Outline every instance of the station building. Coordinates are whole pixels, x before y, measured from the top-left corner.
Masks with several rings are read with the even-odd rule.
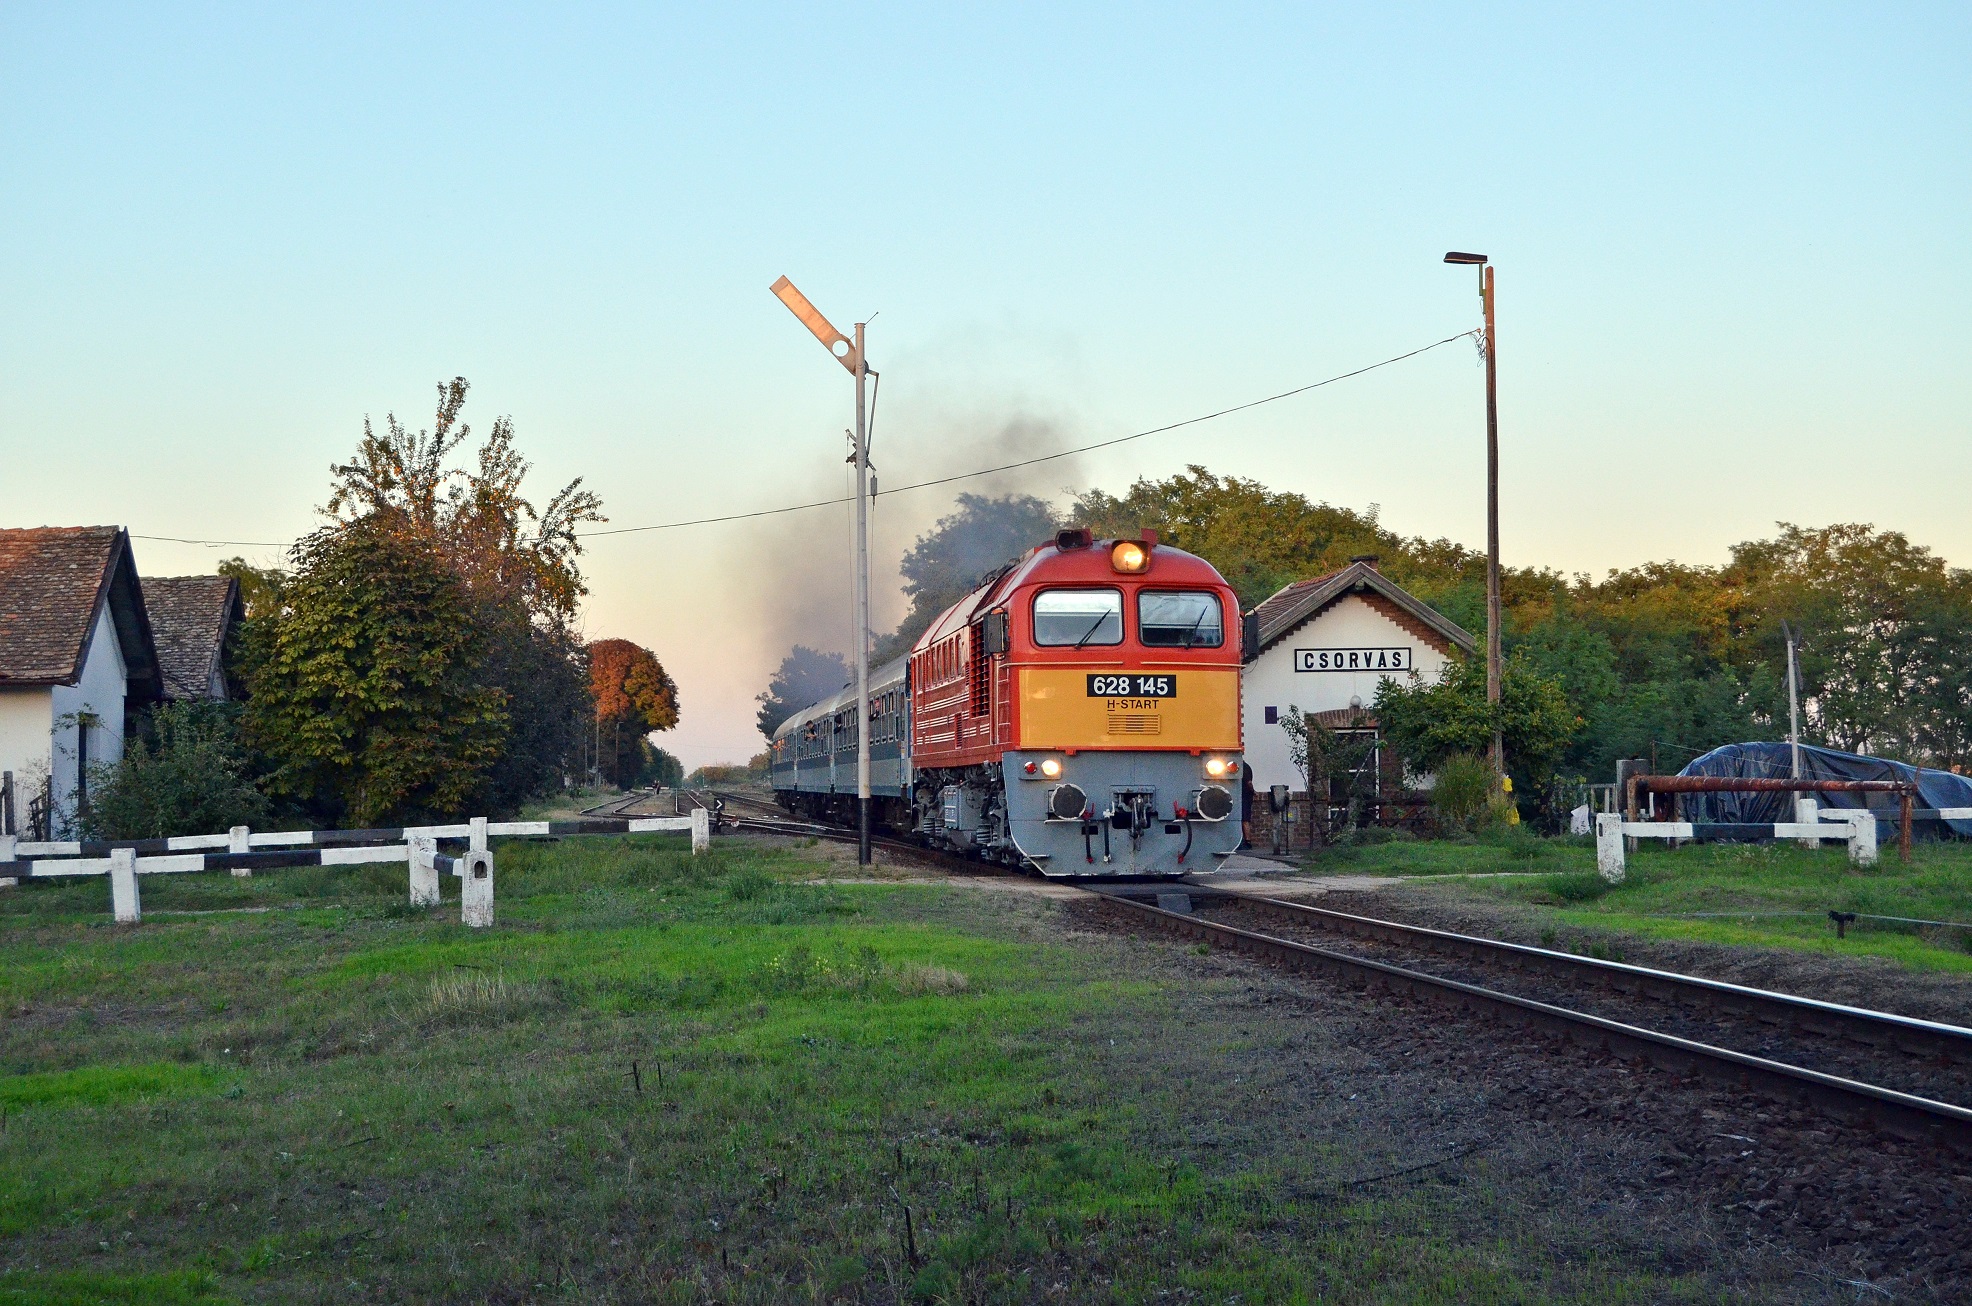
[[[1437,678],[1453,658],[1475,652],[1474,637],[1382,574],[1376,557],[1364,555],[1337,572],[1288,585],[1256,606],[1259,651],[1244,668],[1242,700],[1245,755],[1255,793],[1251,810],[1254,843],[1264,850],[1271,845],[1274,823],[1269,791],[1283,785],[1291,798],[1289,847],[1308,845],[1313,815],[1329,818],[1331,807],[1346,803],[1349,791],[1368,798],[1379,823],[1398,824],[1428,803],[1427,780],[1409,773],[1400,758],[1381,746],[1373,705],[1380,684],[1386,679]],[[1325,793],[1307,794],[1308,782],[1291,761],[1289,735],[1280,724],[1297,710],[1352,742],[1371,745],[1354,780],[1336,779]]]

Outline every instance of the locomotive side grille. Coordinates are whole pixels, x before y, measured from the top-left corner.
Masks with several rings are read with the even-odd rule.
[[[1107,732],[1112,735],[1156,735],[1161,733],[1161,716],[1154,713],[1112,713],[1107,714]]]
[[[991,706],[989,673],[992,659],[985,653],[977,622],[970,632],[970,694],[972,715],[982,717],[989,715]]]

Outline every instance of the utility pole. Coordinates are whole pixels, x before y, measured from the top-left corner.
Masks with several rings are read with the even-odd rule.
[[[866,393],[868,370],[864,351],[866,323],[855,323],[853,340],[842,335],[784,275],[769,288],[851,374],[855,381],[856,423],[853,454],[856,474],[853,559],[855,646],[854,652],[857,707],[854,717],[857,745],[859,865],[871,864],[871,798],[870,765],[868,495],[869,471]]]
[[[1487,700],[1496,720],[1491,746],[1491,758],[1497,775],[1505,776],[1503,732],[1498,723],[1502,670],[1501,647],[1501,600],[1499,550],[1497,393],[1496,382],[1497,346],[1494,305],[1494,270],[1485,256],[1454,251],[1445,254],[1445,263],[1475,265],[1481,269],[1479,290],[1483,306],[1483,345],[1486,374],[1487,436],[1487,652]]]
[[[1796,646],[1790,627],[1783,621],[1783,631],[1786,641],[1788,687],[1790,719],[1789,741],[1790,745],[1790,778],[1799,779],[1801,775],[1801,762],[1798,715],[1798,678]]]
[[[869,444],[866,423],[866,391],[868,371],[864,351],[866,322],[853,325],[853,346],[856,401],[855,465],[856,475],[854,600],[855,612],[855,672],[858,696],[857,727],[857,755],[859,866],[871,864],[870,694],[869,679],[870,615],[868,528],[869,488]]]

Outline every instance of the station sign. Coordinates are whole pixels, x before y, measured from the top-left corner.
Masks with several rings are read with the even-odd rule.
[[[1408,672],[1414,669],[1414,650],[1409,647],[1344,647],[1340,648],[1298,648],[1294,650],[1294,667],[1296,672]]]

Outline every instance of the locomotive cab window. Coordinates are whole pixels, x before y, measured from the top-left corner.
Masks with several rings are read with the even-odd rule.
[[[1114,589],[1058,589],[1041,591],[1033,603],[1034,641],[1037,645],[1083,647],[1095,645],[1117,645],[1123,641],[1122,594]]]
[[[1138,594],[1138,625],[1140,642],[1147,647],[1220,647],[1224,640],[1222,612],[1219,597],[1209,592],[1181,592],[1144,590]]]

